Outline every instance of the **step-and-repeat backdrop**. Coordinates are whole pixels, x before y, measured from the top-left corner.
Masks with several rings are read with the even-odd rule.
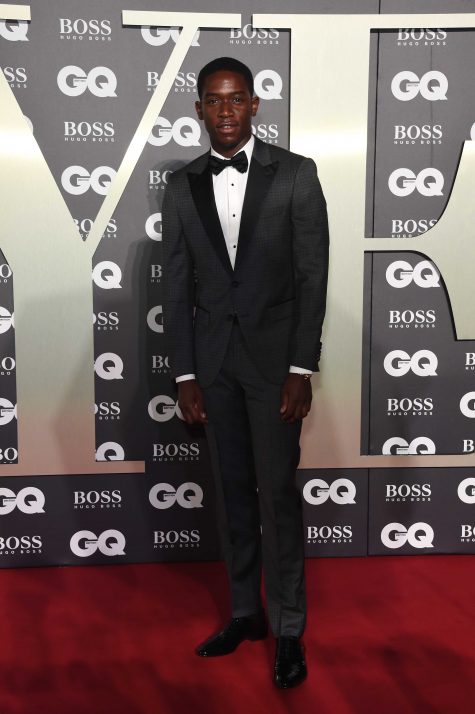
[[[162,313],[161,205],[169,174],[207,149],[207,138],[194,110],[197,72],[210,59],[224,55],[237,57],[251,66],[261,106],[252,131],[266,142],[289,147],[290,33],[281,29],[253,29],[249,14],[256,9],[246,1],[241,28],[198,31],[94,255],[92,269],[95,400],[96,461],[145,461],[144,473],[70,474],[3,476],[0,485],[0,567],[43,565],[207,559],[219,557],[209,456],[203,430],[187,426],[181,418],[169,369]],[[35,0],[30,21],[0,20],[0,68],[48,165],[77,228],[77,241],[85,241],[179,35],[178,28],[124,25],[115,0],[76,3],[72,0]],[[401,251],[369,253],[365,260],[365,287],[362,454],[469,454],[475,451],[475,342],[455,340],[449,301],[437,267],[418,253]],[[422,235],[438,222],[448,200],[464,140],[475,138],[474,47],[472,31],[435,28],[402,28],[372,33],[369,85],[367,236],[392,236],[396,242]],[[475,552],[475,470],[456,468],[304,469],[297,472],[304,505],[306,548],[309,556]],[[0,467],[23,462],[18,438],[15,335],[15,277],[6,251],[0,255]],[[129,10],[155,9],[150,4],[133,0],[125,4]],[[29,214],[29,195],[18,200],[18,211]],[[71,433],[62,435],[66,452],[75,436]],[[378,13],[377,2],[359,10]],[[41,274],[44,266],[32,263],[30,270]],[[58,305],[56,320],[68,320]],[[35,215],[30,215],[30,231],[35,234]]]

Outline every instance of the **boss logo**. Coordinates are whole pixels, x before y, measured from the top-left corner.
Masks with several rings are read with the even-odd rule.
[[[386,502],[402,502],[409,501],[413,502],[426,501],[431,501],[431,484],[386,484]]]
[[[18,459],[18,450],[14,447],[7,447],[0,450],[0,462],[5,463],[12,463]]]
[[[149,501],[153,507],[162,510],[170,508],[176,503],[183,508],[187,509],[198,508],[202,508],[203,494],[203,490],[197,483],[187,482],[182,484],[176,489],[171,485],[167,483],[160,483],[153,486],[149,493]]]
[[[95,96],[100,98],[111,97],[116,97],[117,82],[117,78],[114,72],[109,68],[102,66],[93,67],[87,74],[80,66],[69,65],[62,68],[57,75],[57,83],[58,87],[63,94],[72,97],[76,97],[81,95],[88,90]]]
[[[168,355],[162,356],[164,355],[152,355],[152,373],[157,374],[161,374],[169,371],[170,369]]]
[[[397,35],[397,44],[400,46],[418,46],[419,44],[428,45],[446,45],[447,31],[439,28],[434,29],[426,28],[400,28]]]
[[[24,535],[19,537],[15,536],[4,537],[0,537],[0,556],[7,555],[37,554],[40,553],[43,546],[41,536],[37,535],[30,536],[28,535]]]
[[[402,350],[393,350],[387,354],[384,360],[384,368],[387,374],[394,377],[400,377],[405,375],[410,371],[421,377],[437,376],[438,359],[432,351],[426,350],[420,350],[416,352],[411,356],[406,352]]]
[[[94,405],[94,412],[98,420],[119,420],[121,411],[120,407],[120,403],[118,401],[106,402],[108,401],[103,401]]]
[[[422,195],[426,197],[443,196],[444,176],[438,169],[432,168],[427,168],[422,170],[416,175],[411,169],[405,168],[399,168],[391,173],[388,180],[388,187],[393,194],[399,197],[405,197],[410,195],[416,190]]]
[[[460,538],[461,542],[475,542],[475,526],[468,524],[461,524],[461,536]]]
[[[411,327],[418,328],[431,328],[435,327],[436,318],[435,309],[424,310],[418,309],[420,310],[406,310],[402,311],[398,310],[389,310],[389,319],[388,323],[390,328],[405,328],[407,329]]]
[[[261,44],[262,45],[279,45],[279,32],[275,29],[257,29],[253,28],[252,24],[247,24],[240,28],[234,28],[230,30],[230,44],[241,45]]]
[[[392,287],[400,289],[404,288],[413,283],[419,287],[424,288],[433,288],[440,287],[440,274],[433,264],[426,260],[420,261],[413,267],[411,264],[403,260],[398,260],[391,263],[386,270],[386,281]]]
[[[261,99],[266,101],[271,100],[282,99],[282,94],[283,82],[279,73],[271,69],[265,69],[256,74],[254,81],[254,87],[256,95]]]
[[[460,482],[457,491],[458,496],[460,500],[464,503],[472,505],[475,504],[475,478],[469,477]]]
[[[172,124],[164,117],[158,117],[153,128],[151,133],[148,138],[148,142],[154,146],[163,146],[167,144],[172,140],[177,144],[183,147],[200,146],[201,128],[197,121],[190,117],[181,117]]]
[[[25,67],[19,67],[8,66],[1,68],[6,80],[12,88],[26,88],[28,79],[27,74]]]
[[[83,167],[75,165],[67,167],[62,173],[61,178],[61,183],[65,191],[73,195],[81,195],[87,192],[91,188],[96,193],[100,195],[107,195],[109,189],[112,181],[116,174],[115,170],[107,166],[100,166],[94,169],[91,173]]]
[[[471,371],[475,370],[475,352],[468,352],[466,353],[465,354],[465,368],[467,371]]]
[[[160,422],[165,422],[171,420],[174,416],[178,416],[183,421],[183,415],[176,401],[167,395],[158,395],[150,400],[148,407],[149,416],[155,421]]]
[[[77,39],[81,40],[87,35],[89,40],[104,41],[111,41],[111,21],[106,19],[100,20],[93,19],[87,20],[79,18],[73,20],[69,18],[59,18],[60,26],[60,33],[61,39],[68,38]]]
[[[96,359],[94,365],[94,370],[98,377],[108,381],[113,380],[119,380],[123,379],[123,372],[124,366],[123,361],[119,355],[111,352],[100,354]]]
[[[165,44],[171,40],[176,43],[179,37],[180,33],[179,29],[173,28],[168,28],[145,26],[141,26],[141,33],[142,37],[147,44],[157,47]],[[199,46],[199,38],[200,32],[197,31],[191,44],[192,47]]]
[[[436,450],[434,442],[430,439],[426,437],[418,437],[414,439],[409,443],[403,438],[399,437],[393,437],[385,441],[382,450],[382,454],[387,455],[418,455],[435,454]]]
[[[261,123],[256,126],[252,125],[252,133],[260,139],[269,143],[277,143],[279,135],[278,124],[263,124]]]
[[[446,75],[439,71],[432,70],[426,73],[419,78],[418,75],[411,71],[402,71],[396,74],[391,83],[391,90],[395,98],[401,101],[410,101],[420,94],[425,99],[429,101],[443,101],[447,99],[448,81]]]
[[[17,494],[9,488],[0,487],[0,515],[7,515],[17,508],[21,512],[25,514],[35,514],[44,513],[45,497],[43,492],[39,489],[35,487],[26,487],[20,490]]]
[[[433,412],[433,399],[428,397],[424,398],[420,397],[410,398],[404,397],[402,398],[387,398],[387,414],[390,416],[431,416]]]
[[[70,548],[74,555],[81,557],[88,557],[99,551],[102,555],[110,557],[125,555],[124,549],[126,544],[125,536],[119,531],[114,529],[110,529],[105,531],[98,536],[90,530],[82,530],[75,533],[70,540]]]
[[[415,235],[419,235],[424,233],[437,223],[437,219],[404,219],[406,220],[398,219],[392,219],[391,226],[391,231],[392,237],[411,237]]]
[[[93,224],[93,220],[88,218],[78,219],[75,218],[73,219],[79,230],[82,238],[83,239],[87,238],[91,229]],[[116,219],[111,219],[108,223],[106,230],[103,235],[103,237],[108,238],[117,236],[117,224]]]
[[[472,439],[464,439],[463,442],[462,449],[462,453],[473,453],[475,450],[475,441]]]
[[[156,333],[163,334],[164,330],[163,321],[163,309],[161,305],[151,307],[147,315],[147,324],[149,328]]]
[[[462,414],[466,417],[471,419],[475,418],[475,392],[473,391],[467,393],[461,398],[460,403],[460,410]]]
[[[162,214],[159,212],[151,215],[147,218],[145,225],[145,230],[148,237],[152,240],[159,242],[162,240]]]
[[[27,32],[28,34],[29,22],[20,20],[10,21],[0,19],[0,37],[11,42],[22,41],[28,41]]]
[[[0,283],[7,283],[11,277],[12,276],[12,272],[8,264],[4,263],[5,264],[0,264]]]
[[[335,479],[329,487],[327,482],[321,479],[317,478],[309,481],[305,484],[303,491],[304,500],[313,505],[320,505],[326,502],[329,498],[335,503],[342,505],[355,504],[356,487],[354,483],[348,479],[344,478]]]
[[[92,278],[97,287],[106,290],[115,289],[119,289],[122,287],[120,282],[122,278],[122,272],[119,266],[115,263],[111,261],[102,261],[97,263],[92,272]]]
[[[169,176],[174,172],[171,170],[149,170],[149,186],[157,190],[163,190],[168,183]]]
[[[13,419],[17,418],[17,414],[16,405],[12,404],[8,399],[0,397],[0,427],[10,423]]]
[[[434,534],[434,530],[429,524],[422,522],[415,523],[408,528],[400,523],[395,522],[387,524],[382,530],[381,535],[381,540],[384,546],[391,549],[397,549],[402,547],[407,544],[418,549],[433,547]]]
[[[98,331],[117,331],[119,328],[119,317],[116,311],[107,312],[103,311],[96,313],[98,314],[93,313],[93,323]]]
[[[83,509],[108,508],[120,508],[122,500],[120,490],[109,491],[111,490],[94,491],[74,491],[74,508],[79,510]]]
[[[123,447],[119,444],[115,442],[105,442],[99,446],[96,451],[96,461],[104,461],[121,460],[125,460],[125,453]]]
[[[401,125],[394,125],[394,143],[401,145],[414,145],[417,141],[421,144],[441,144],[443,135],[441,124],[431,125],[427,124],[423,125],[418,125],[414,124],[409,126]]]
[[[165,444],[161,443],[157,443],[153,444],[153,461],[171,461],[175,460],[184,461],[195,461],[199,460],[200,451],[198,442],[188,443],[185,442],[181,443],[169,443]]]
[[[173,530],[166,531],[160,530],[154,531],[154,549],[181,548],[194,548],[199,547],[200,541],[200,531],[197,529],[183,529],[179,531]]]
[[[112,121],[108,121],[104,122],[98,121],[91,123],[84,121],[77,122],[73,121],[64,121],[64,135],[65,141],[80,141],[84,142],[90,139],[94,142],[114,142],[115,129]]]
[[[150,267],[150,282],[156,284],[160,283],[160,282],[162,275],[162,266],[158,264],[151,264]]]
[[[307,526],[307,543],[317,543],[321,544],[330,543],[345,543],[352,542],[352,527],[349,525],[339,525],[331,526],[326,525],[322,526]]]
[[[12,327],[14,327],[14,314],[12,313],[6,308],[0,306],[0,335],[6,332]]]
[[[16,362],[14,358],[9,356],[5,356],[0,361],[0,376],[9,376],[14,371],[16,366]],[[0,335],[1,333],[1,327],[2,323],[0,318]]]

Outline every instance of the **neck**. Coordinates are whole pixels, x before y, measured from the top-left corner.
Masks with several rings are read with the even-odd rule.
[[[211,143],[211,145],[214,151],[215,151],[225,158],[231,158],[243,148],[248,142],[251,137],[252,133],[249,134],[249,135],[236,145],[232,147],[223,147],[220,145]]]

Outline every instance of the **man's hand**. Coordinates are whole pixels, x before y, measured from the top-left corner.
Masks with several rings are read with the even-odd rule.
[[[304,379],[302,375],[294,373],[289,373],[282,388],[281,408],[280,409],[281,419],[286,422],[292,423],[307,416],[311,408],[312,394],[312,390],[310,380]]]
[[[204,403],[202,390],[195,379],[189,379],[178,383],[178,405],[187,424],[204,423],[209,423],[204,409]]]

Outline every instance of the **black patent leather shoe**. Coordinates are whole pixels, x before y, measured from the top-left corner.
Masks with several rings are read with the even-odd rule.
[[[305,680],[307,674],[307,670],[303,648],[298,637],[282,636],[277,638],[276,643],[276,652],[274,676],[274,683],[279,688],[290,688],[298,685]]]
[[[232,618],[223,630],[218,633],[207,640],[196,649],[196,654],[202,657],[214,657],[226,655],[232,653],[243,640],[263,640],[267,635],[267,623],[263,611],[258,614],[244,617]]]

